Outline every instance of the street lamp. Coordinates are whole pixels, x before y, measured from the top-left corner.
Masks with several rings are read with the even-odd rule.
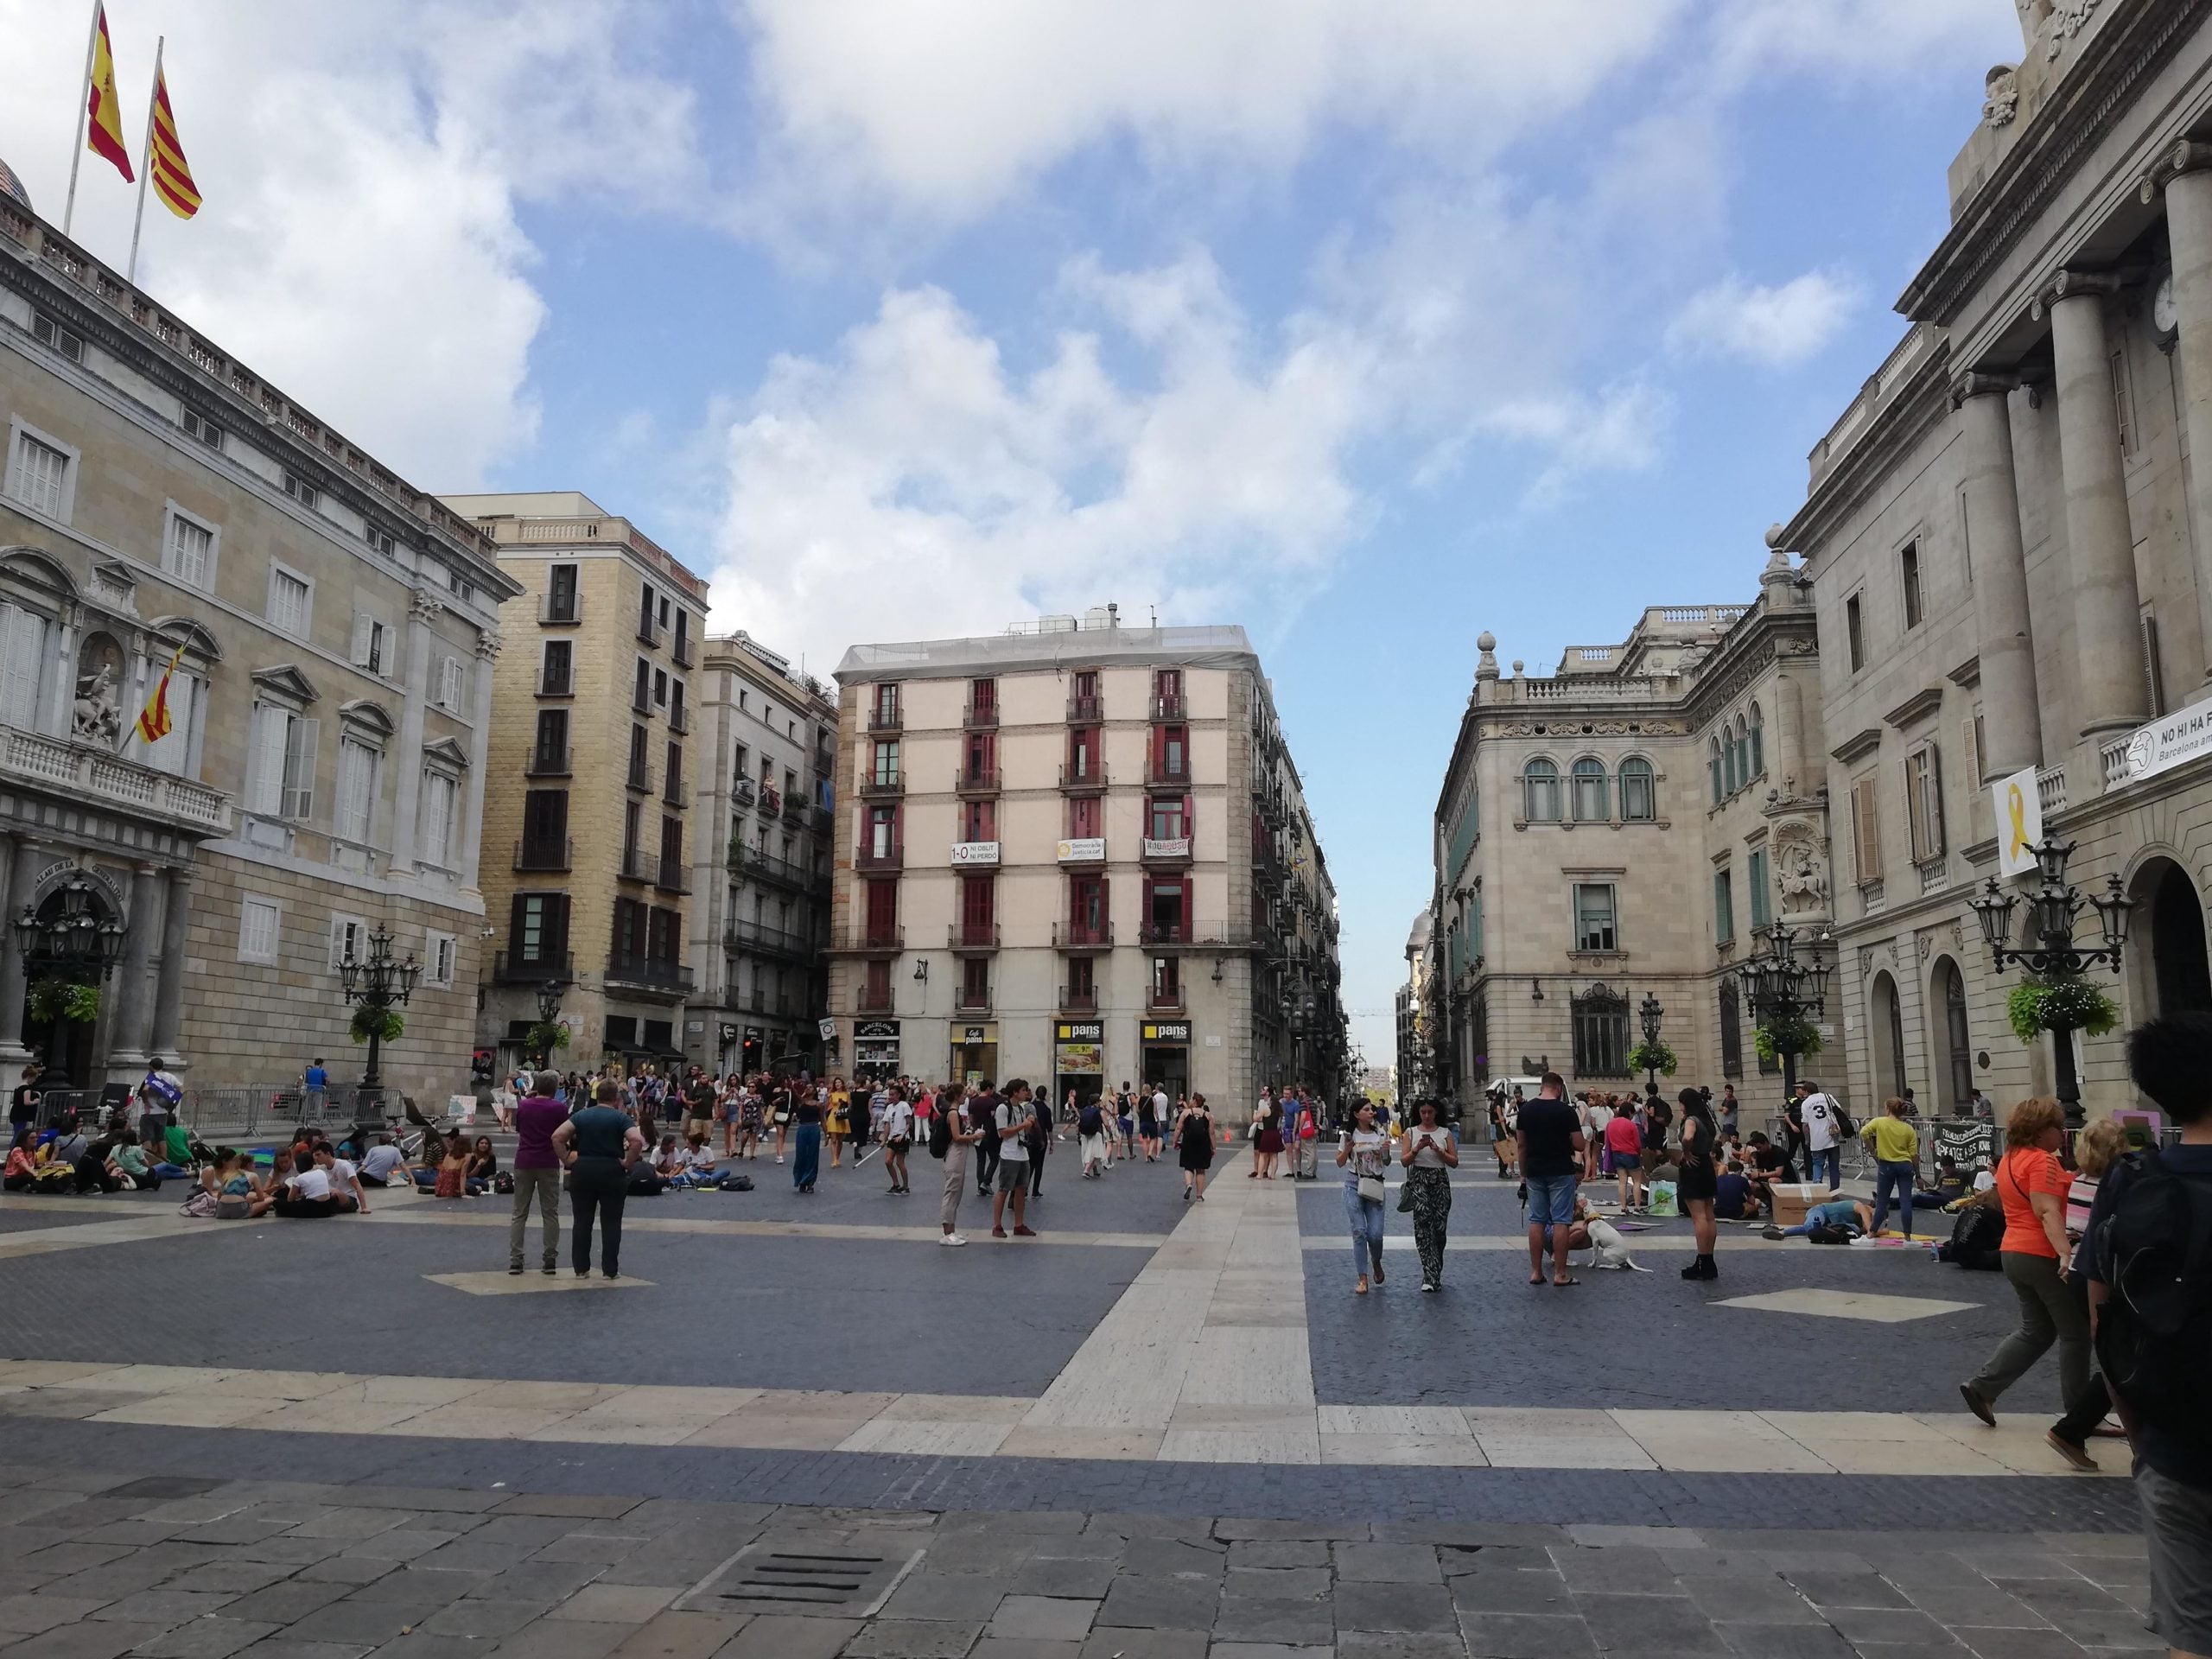
[[[38,908],[26,902],[13,923],[19,950],[28,969],[43,969],[78,983],[96,983],[109,977],[119,958],[125,937],[122,925],[111,918],[103,918],[95,907],[95,889],[81,873],[71,875],[54,893],[60,906],[50,919],[41,920]]]
[[[1769,1027],[1775,1049],[1783,1060],[1785,1094],[1795,1091],[1796,1057],[1806,1046],[1806,1021],[1825,1012],[1825,994],[1831,965],[1823,954],[1831,939],[1825,932],[1808,942],[1806,961],[1798,961],[1796,931],[1778,919],[1764,929],[1752,929],[1753,937],[1767,943],[1766,953],[1748,958],[1736,971],[1737,985],[1757,1024]]]
[[[1654,1096],[1657,1094],[1656,1054],[1661,1036],[1663,1007],[1654,994],[1647,992],[1639,1005],[1639,1014],[1644,1040],[1647,1065],[1647,1094]]]
[[[2047,834],[2033,849],[2040,881],[2030,901],[2030,924],[2036,942],[2024,948],[2012,947],[2012,916],[2020,898],[1990,877],[1980,895],[1970,901],[1999,974],[2009,965],[2018,965],[2033,976],[2069,979],[2101,963],[2119,973],[2133,906],[2117,874],[2107,876],[2106,893],[2086,900],[2097,911],[2104,942],[2102,947],[2078,948],[2073,942],[2074,922],[2085,900],[2080,890],[2066,881],[2066,868],[2075,843],[2060,844],[2055,834]],[[2071,1035],[2074,1025],[2053,1025],[2057,1092],[2070,1124],[2078,1126],[2082,1115]]]
[[[361,1090],[365,1105],[380,1105],[380,1049],[386,1018],[393,1007],[407,1004],[423,970],[421,963],[410,953],[404,961],[391,957],[392,935],[380,923],[371,931],[367,957],[358,957],[349,950],[339,968],[346,1001],[374,1016],[368,1027],[368,1050]]]

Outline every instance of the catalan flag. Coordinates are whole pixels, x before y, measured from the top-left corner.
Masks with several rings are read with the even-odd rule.
[[[127,182],[135,179],[121,125],[121,111],[116,90],[114,67],[104,3],[96,4],[94,34],[88,92],[87,149],[111,162]]]
[[[137,730],[142,740],[150,747],[169,734],[173,725],[168,703],[168,691],[174,672],[186,646],[181,642],[137,722]]]
[[[180,143],[164,76],[157,68],[155,87],[149,173],[153,188],[170,211],[180,218],[188,219],[197,213],[201,200]]]

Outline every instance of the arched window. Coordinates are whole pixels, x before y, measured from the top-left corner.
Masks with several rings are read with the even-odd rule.
[[[1749,732],[1750,742],[1751,772],[1752,776],[1763,775],[1764,769],[1763,735],[1763,717],[1759,706],[1755,702],[1751,706]]]
[[[1709,760],[1711,776],[1711,790],[1713,801],[1716,805],[1725,798],[1723,756],[1721,745],[1717,739],[1711,741]]]
[[[1541,758],[1529,760],[1524,768],[1525,815],[1529,822],[1558,822],[1561,816],[1561,794],[1560,776],[1555,764],[1548,760]]]
[[[1621,816],[1624,821],[1653,821],[1656,819],[1656,777],[1650,763],[1641,757],[1632,757],[1621,763],[1618,778]]]
[[[1740,781],[1737,746],[1732,734],[1727,728],[1724,728],[1720,742],[1727,795],[1732,795],[1739,786]]]
[[[1571,768],[1573,817],[1578,823],[1601,823],[1608,821],[1608,775],[1604,762],[1592,756],[1576,760]]]
[[[1748,786],[1754,774],[1751,761],[1751,751],[1748,724],[1743,716],[1738,715],[1735,726],[1735,744],[1739,785]]]

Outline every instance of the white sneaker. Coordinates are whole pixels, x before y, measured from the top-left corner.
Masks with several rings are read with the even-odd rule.
[[[782,1155],[777,1155],[774,1160],[775,1163],[779,1166],[784,1164],[785,1160]]]
[[[949,1247],[957,1247],[965,1245],[969,1242],[963,1236],[956,1233],[941,1235],[939,1242],[940,1245]]]

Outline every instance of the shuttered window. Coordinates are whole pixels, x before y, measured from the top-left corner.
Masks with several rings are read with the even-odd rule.
[[[0,606],[0,722],[28,731],[37,730],[41,687],[46,677],[51,621],[44,616],[12,605]]]
[[[1854,781],[1852,786],[1852,817],[1856,880],[1862,885],[1880,880],[1883,873],[1882,851],[1878,815],[1878,793],[1876,778],[1870,776]]]
[[[1913,861],[1916,863],[1928,862],[1943,856],[1945,842],[1939,757],[1936,746],[1931,742],[1912,751],[1906,758],[1907,801]]]

